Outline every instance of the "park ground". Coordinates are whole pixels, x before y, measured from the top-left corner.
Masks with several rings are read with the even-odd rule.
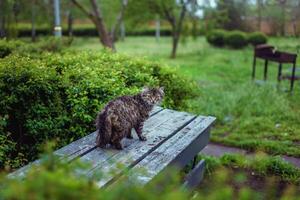
[[[207,43],[205,37],[200,37],[196,39],[188,38],[180,43],[176,59],[170,59],[169,54],[171,50],[171,38],[163,37],[157,42],[154,37],[127,37],[125,41],[116,43],[118,53],[125,54],[134,57],[143,57],[173,67],[177,68],[179,73],[198,83],[200,89],[198,98],[190,101],[190,112],[203,115],[211,115],[217,117],[217,122],[212,132],[211,142],[242,148],[252,152],[261,151],[268,153],[270,155],[288,155],[300,158],[300,85],[297,81],[292,95],[289,91],[289,81],[282,81],[280,85],[277,84],[277,64],[272,62],[269,66],[268,79],[266,82],[260,81],[263,76],[263,61],[257,61],[257,81],[252,82],[251,78],[253,55],[253,47],[249,46],[243,49],[236,50],[227,48],[219,48],[213,47]],[[268,43],[274,45],[279,50],[291,52],[296,52],[300,50],[300,43],[299,39],[291,38],[275,38],[269,38]],[[74,50],[83,50],[100,51],[102,48],[97,38],[75,38],[71,48]],[[283,66],[286,74],[290,74],[291,65],[288,64]],[[300,63],[299,56],[297,62]]]

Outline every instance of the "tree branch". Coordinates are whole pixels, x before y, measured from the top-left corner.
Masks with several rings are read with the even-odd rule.
[[[78,2],[77,0],[71,0],[74,5],[76,6],[86,15],[95,23],[95,15],[94,15],[91,13],[79,3]]]
[[[171,13],[164,3],[162,1],[162,8],[163,12],[165,15],[167,19],[175,30],[176,26],[176,19]]]
[[[187,7],[186,9],[186,5],[191,1],[189,0],[185,3],[183,1],[182,6],[178,22],[177,28],[177,32],[180,33],[182,28],[182,24],[186,13]]]
[[[127,0],[121,0],[121,9],[117,17],[115,24],[112,26],[111,33],[112,40],[114,41],[116,37],[116,33],[121,24],[122,21],[124,16],[125,11],[127,4]]]

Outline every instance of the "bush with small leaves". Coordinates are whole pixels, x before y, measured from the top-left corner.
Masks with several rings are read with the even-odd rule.
[[[9,134],[11,140],[15,146],[7,150],[6,156],[0,157],[0,168],[3,168],[5,163],[16,158],[17,154],[24,155],[24,159],[34,160],[40,151],[40,145],[51,139],[57,139],[59,148],[90,133],[95,130],[94,120],[99,110],[109,101],[119,96],[138,93],[143,86],[164,86],[166,95],[163,104],[171,108],[183,109],[189,106],[187,100],[197,95],[197,88],[196,84],[178,74],[174,69],[142,59],[135,59],[109,52],[95,53],[87,52],[81,53],[72,52],[58,54],[46,53],[31,57],[12,54],[0,60],[0,116],[7,116],[0,135],[5,136]]]
[[[214,30],[210,32],[206,35],[206,37],[207,41],[211,44],[215,46],[221,47],[224,46],[225,43],[226,31],[222,30]]]
[[[254,46],[261,44],[263,44],[267,43],[267,36],[264,34],[260,32],[252,32],[254,33],[250,33],[248,36],[248,43],[252,44]]]
[[[225,44],[232,48],[238,49],[239,48],[243,48],[243,47],[247,46],[247,38],[245,33],[240,31],[232,31],[228,33],[225,38]]]

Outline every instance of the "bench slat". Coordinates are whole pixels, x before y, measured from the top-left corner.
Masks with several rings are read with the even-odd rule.
[[[146,135],[154,129],[165,122],[170,119],[170,118],[174,113],[174,111],[167,109],[166,109],[162,111],[153,116],[146,121],[144,125],[143,132]],[[92,166],[96,165],[103,159],[107,159],[115,154],[120,151],[113,149],[106,149],[102,150],[101,148],[98,148],[98,151],[92,151],[88,153],[81,158],[82,161],[86,161],[91,162]],[[133,143],[137,141],[135,140],[130,140],[124,139],[121,144],[125,147],[130,145]],[[134,130],[132,130],[134,139],[137,139],[136,135]]]
[[[151,153],[140,162],[131,169],[134,172],[136,171],[137,173],[133,173],[133,178],[137,180],[139,184],[147,184],[151,180],[158,174],[164,170],[167,166],[175,164],[180,168],[186,165],[189,160],[203,148],[205,147],[208,142],[209,136],[209,129],[212,124],[216,119],[213,117],[203,117],[199,116],[194,120],[172,137]],[[188,147],[192,147],[189,149],[195,151],[193,152],[189,151]],[[201,143],[194,143],[194,141],[200,142]],[[143,171],[143,173],[140,172]]]

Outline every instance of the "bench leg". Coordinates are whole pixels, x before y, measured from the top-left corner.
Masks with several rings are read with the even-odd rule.
[[[267,79],[268,65],[268,60],[265,60],[264,73],[264,81],[268,80]]]
[[[256,66],[256,57],[254,56],[253,62],[252,75],[252,80],[256,79],[255,78]]]
[[[295,78],[296,65],[294,61],[293,65],[292,74],[291,80],[290,91],[291,93],[293,90]]]
[[[194,169],[197,163],[197,156],[198,155],[194,156],[193,160],[192,169]]]
[[[203,160],[202,159],[186,177],[185,176],[185,181],[183,185],[186,188],[192,189],[198,186],[201,181],[202,181],[205,169],[205,161]]]
[[[279,63],[278,74],[277,79],[280,84],[282,72],[282,63]]]

